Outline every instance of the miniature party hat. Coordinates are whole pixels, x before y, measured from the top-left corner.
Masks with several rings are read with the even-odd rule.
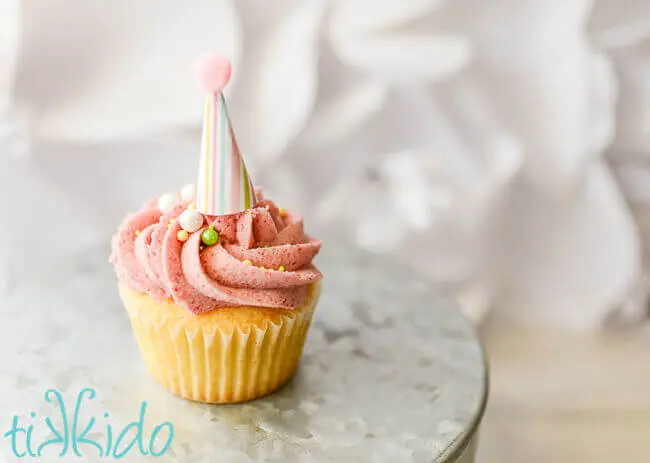
[[[198,72],[200,81],[207,94],[204,115],[202,143],[197,185],[196,209],[200,212],[213,216],[237,213],[254,207],[256,202],[255,191],[236,141],[222,91],[230,79],[231,69],[230,61],[222,56],[210,55],[199,61]]]

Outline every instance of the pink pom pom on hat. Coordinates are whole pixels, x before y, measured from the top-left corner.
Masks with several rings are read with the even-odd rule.
[[[234,214],[255,207],[257,201],[254,188],[235,138],[222,90],[229,81],[231,74],[231,64],[228,58],[218,55],[207,55],[197,62],[197,73],[200,83],[207,94],[204,117],[202,143],[197,185],[196,207],[199,212],[212,216]]]
[[[201,86],[207,93],[216,93],[220,91],[226,86],[230,79],[232,70],[230,61],[226,56],[215,54],[208,54],[198,60],[196,66],[196,72]]]

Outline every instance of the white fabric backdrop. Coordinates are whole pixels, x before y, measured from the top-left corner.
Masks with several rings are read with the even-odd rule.
[[[26,276],[69,252],[109,236],[123,214],[144,199],[193,180],[198,148],[201,96],[191,77],[192,62],[203,51],[221,51],[232,56],[235,70],[229,98],[233,122],[254,179],[280,202],[304,211],[309,224],[336,223],[352,239],[373,251],[393,253],[453,292],[466,312],[477,317],[491,306],[524,317],[584,330],[596,328],[613,315],[632,322],[645,316],[647,289],[642,253],[649,234],[650,172],[647,161],[650,144],[650,88],[646,70],[650,63],[650,0],[622,2],[611,0],[492,0],[478,3],[467,0],[201,0],[188,5],[158,0],[4,0],[0,6],[0,279],[6,292]]]

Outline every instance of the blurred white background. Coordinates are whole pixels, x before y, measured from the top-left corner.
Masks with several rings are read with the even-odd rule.
[[[142,201],[193,181],[198,158],[202,96],[192,77],[192,63],[206,50],[228,53],[234,61],[234,81],[228,89],[229,107],[238,139],[255,182],[279,203],[304,212],[308,228],[334,227],[339,234],[375,252],[389,253],[415,267],[456,295],[464,311],[477,319],[491,307],[525,319],[589,331],[610,320],[638,322],[645,318],[648,289],[644,249],[650,242],[650,1],[602,0],[452,0],[201,0],[190,5],[158,0],[0,0],[0,293],[9,292],[22,280],[73,251],[107,239],[126,212],[137,208]]]

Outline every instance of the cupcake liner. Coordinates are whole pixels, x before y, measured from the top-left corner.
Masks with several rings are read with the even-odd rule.
[[[254,307],[239,307],[221,308],[200,316],[194,316],[184,308],[170,301],[158,301],[146,294],[136,293],[121,285],[119,289],[144,361],[151,375],[170,392],[189,400],[210,403],[231,403],[247,401],[269,394],[285,384],[293,375],[299,362],[309,326],[319,295],[319,285],[310,286],[305,304],[297,309],[273,309]]]

